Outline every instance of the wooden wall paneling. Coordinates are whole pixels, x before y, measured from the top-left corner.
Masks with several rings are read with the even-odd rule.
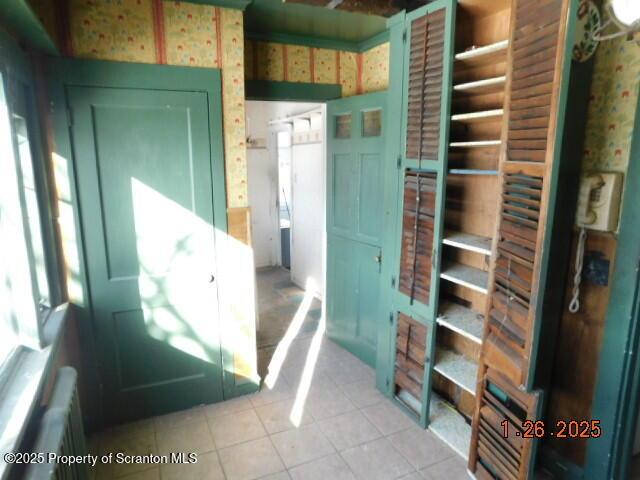
[[[608,276],[610,282],[606,285],[595,284],[584,278],[580,287],[581,308],[575,315],[564,308],[558,336],[555,365],[559,367],[554,370],[551,393],[549,400],[547,422],[553,426],[559,420],[593,418],[591,407],[596,384],[596,375],[600,353],[600,349],[605,327],[606,314],[611,288],[611,275],[614,265],[617,242],[614,236],[607,233],[589,232],[585,246],[586,255],[594,260],[609,263]],[[578,465],[584,465],[587,443],[587,439],[560,439],[553,437],[546,440],[546,444],[564,457]],[[575,269],[571,268],[566,276],[566,285],[572,285]],[[571,288],[567,288],[564,303],[567,308],[571,297]],[[577,233],[572,242],[571,258],[575,257]]]

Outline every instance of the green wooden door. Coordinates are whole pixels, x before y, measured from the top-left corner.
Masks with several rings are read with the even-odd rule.
[[[68,87],[68,95],[90,289],[102,375],[107,415],[112,423],[162,413],[222,399],[222,366],[219,331],[213,204],[213,184],[207,96],[205,92],[86,87]]]
[[[383,190],[384,112],[383,108],[386,104],[386,93],[382,92],[330,101],[327,105],[327,281],[326,293],[327,329],[328,335],[371,366],[375,366],[377,343],[378,305],[381,253]]]

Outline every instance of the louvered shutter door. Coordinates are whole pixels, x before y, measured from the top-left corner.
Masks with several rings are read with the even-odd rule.
[[[481,400],[482,404],[478,417],[476,479],[495,479],[516,480],[526,477],[532,452],[532,445],[530,440],[524,438],[523,422],[527,420],[534,420],[537,413],[539,401],[538,395],[526,393],[514,387],[498,372],[488,370],[484,378],[481,389],[482,395]],[[503,423],[506,419],[507,423],[505,438],[505,427]]]
[[[435,173],[409,171],[405,174],[401,249],[401,258],[399,288],[402,293],[428,306],[430,299],[432,264],[437,178]]]
[[[439,160],[439,145],[441,133],[440,124],[441,117],[445,26],[445,9],[441,8],[427,15],[417,18],[411,22],[408,89],[408,104],[406,134],[406,158],[422,160]]]
[[[494,264],[492,263],[489,310],[486,315],[489,345],[487,364],[496,368],[502,365],[509,367],[505,373],[515,385],[523,385],[527,378],[536,311],[536,303],[539,278],[539,258],[544,239],[547,199],[549,195],[549,169],[554,157],[555,122],[557,97],[562,65],[564,26],[568,6],[564,0],[519,0],[513,8],[515,16],[511,38],[510,54],[511,58],[510,79],[507,102],[507,124],[504,158],[501,164],[502,195]]]
[[[417,403],[422,402],[425,363],[426,359],[426,349],[427,327],[409,316],[399,312],[398,315],[398,324],[396,340],[395,379],[395,395],[402,397],[401,391],[404,391],[412,395]]]
[[[540,279],[542,249],[545,238],[546,216],[550,194],[551,166],[557,156],[555,146],[559,89],[565,52],[567,14],[570,0],[513,0],[505,113],[508,123],[503,131],[500,171],[502,189],[500,211],[490,271],[489,296],[479,370],[481,379],[474,421],[469,467],[479,478],[526,479],[530,468],[530,440],[497,438],[488,425],[493,400],[486,388],[489,376],[500,379],[503,388],[525,397],[527,415],[533,414],[531,410],[537,401],[534,393],[523,393],[522,387],[527,385],[533,341],[540,312],[536,312]],[[505,411],[498,411],[502,421]]]

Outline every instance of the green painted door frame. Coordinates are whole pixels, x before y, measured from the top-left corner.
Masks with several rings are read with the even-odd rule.
[[[635,123],[622,207],[622,211],[611,293],[607,310],[606,323],[598,367],[597,382],[591,417],[601,421],[603,434],[600,438],[588,440],[584,478],[615,479],[627,478],[638,416],[638,409],[640,402],[640,358],[638,350],[640,346],[640,216],[637,211],[640,204],[640,100],[636,112]]]
[[[58,183],[63,182],[58,187],[60,217],[73,231],[73,238],[66,239],[71,245],[71,255],[76,250],[76,257],[66,259],[69,269],[71,300],[78,305],[78,322],[87,348],[94,349],[90,344],[95,333],[95,325],[93,321],[93,308],[89,286],[85,241],[80,213],[77,165],[74,160],[69,127],[72,123],[68,107],[68,87],[110,87],[128,89],[143,88],[149,90],[175,90],[205,93],[208,99],[207,105],[208,127],[210,142],[211,173],[213,185],[213,216],[217,230],[227,233],[226,202],[224,175],[224,157],[222,139],[222,118],[220,93],[216,88],[220,81],[220,70],[197,68],[53,58],[45,58],[43,67],[46,74],[53,139],[55,144],[52,159]],[[256,386],[251,384],[236,385],[233,370],[233,345],[223,337],[221,341],[224,372],[224,397],[229,398],[255,390]],[[104,403],[109,399],[103,399],[99,387],[93,400],[98,405],[94,427],[100,428],[100,420],[104,415]],[[89,377],[95,376],[96,383],[100,382],[102,366],[97,358],[93,358],[95,364],[86,366],[90,371]]]
[[[385,221],[383,250],[390,253],[383,256],[381,285],[380,316],[389,321],[381,322],[377,363],[377,387],[390,397],[394,396],[395,339],[398,312],[405,313],[427,326],[428,363],[425,369],[424,387],[419,424],[425,428],[428,423],[428,412],[431,388],[432,352],[435,347],[435,335],[441,252],[440,245],[443,231],[445,195],[452,82],[456,4],[455,0],[437,0],[408,14],[402,12],[389,19],[388,26],[390,33],[390,83],[388,113],[387,162],[385,169]],[[409,55],[412,21],[441,8],[446,8],[443,58],[442,95],[440,115],[440,141],[437,160],[406,158],[406,141],[408,102]],[[417,301],[413,302],[404,294],[399,291],[399,281],[401,249],[404,176],[407,169],[437,173],[436,210],[433,241],[433,265],[431,275],[430,305],[422,305]]]

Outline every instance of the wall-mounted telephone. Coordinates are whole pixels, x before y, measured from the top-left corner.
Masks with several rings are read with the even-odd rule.
[[[581,181],[578,200],[578,206],[576,216],[576,226],[583,227],[593,230],[604,231],[614,231],[617,225],[619,214],[619,210],[620,196],[622,184],[622,174],[618,173],[593,173],[583,176]]]
[[[601,231],[615,231],[618,222],[620,198],[622,183],[622,173],[591,173],[586,175],[581,179],[576,216],[576,224],[580,229],[576,253],[574,284],[571,301],[569,305],[569,312],[576,313],[579,309],[579,297],[584,255],[584,247],[586,240],[586,229]]]

